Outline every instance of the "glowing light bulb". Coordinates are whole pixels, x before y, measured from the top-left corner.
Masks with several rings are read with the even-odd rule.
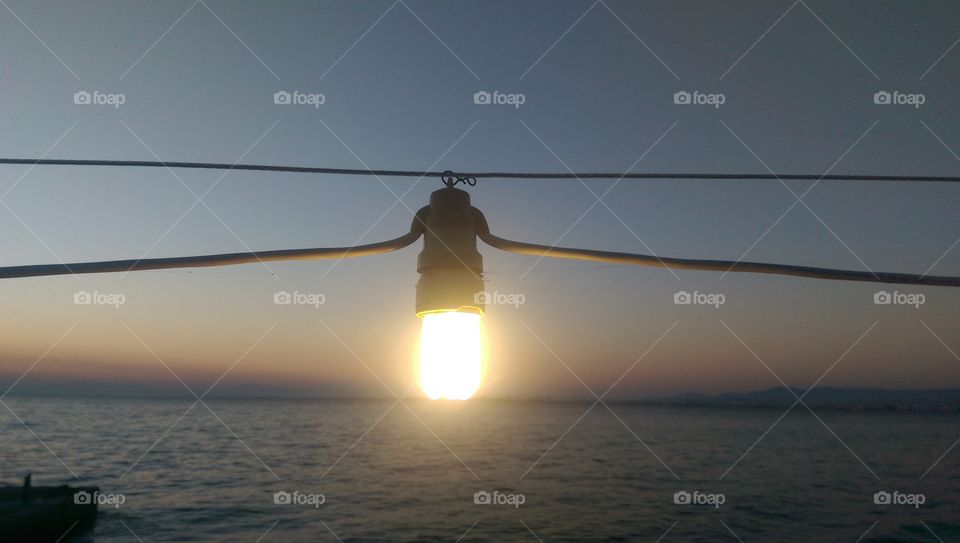
[[[480,314],[450,311],[425,314],[422,319],[419,360],[420,381],[422,389],[428,398],[433,399],[465,400],[470,398],[480,386],[482,370]]]

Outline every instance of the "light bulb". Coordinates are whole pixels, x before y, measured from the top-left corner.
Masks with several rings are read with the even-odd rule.
[[[482,364],[480,315],[476,313],[449,311],[424,314],[422,318],[422,327],[420,343],[419,364],[420,381],[422,389],[426,396],[431,399],[465,400],[470,398],[480,386],[482,374]]]

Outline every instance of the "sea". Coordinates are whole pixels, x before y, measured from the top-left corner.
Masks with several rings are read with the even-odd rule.
[[[498,401],[434,402],[415,400],[152,399],[7,397],[0,406],[0,483],[15,485],[31,472],[34,485],[99,486],[97,522],[91,531],[64,534],[63,542],[287,542],[294,541],[367,542],[407,541],[490,542],[732,542],[779,541],[828,542],[959,541],[960,533],[960,415],[887,411],[851,412],[830,409],[667,406],[598,402],[583,403]]]

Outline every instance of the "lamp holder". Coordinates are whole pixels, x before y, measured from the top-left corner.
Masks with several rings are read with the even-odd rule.
[[[477,248],[477,233],[485,223],[479,210],[471,206],[469,193],[449,185],[430,194],[430,204],[422,209],[415,215],[424,228],[424,248],[418,256],[417,271],[421,275],[416,287],[416,312],[419,318],[431,313],[455,311],[483,314],[485,310],[483,299],[483,259]]]

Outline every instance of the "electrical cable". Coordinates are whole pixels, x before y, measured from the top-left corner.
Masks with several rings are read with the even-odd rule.
[[[839,174],[818,175],[812,174],[716,173],[666,173],[644,172],[633,173],[599,172],[567,173],[531,172],[468,172],[365,169],[221,163],[111,160],[0,158],[0,164],[15,165],[38,165],[177,168],[278,172],[347,175],[366,175],[384,177],[426,177],[448,179],[451,175],[456,180],[481,179],[532,179],[551,180],[574,179],[615,179],[682,180],[796,180],[939,182],[960,183],[960,176],[853,175]]]
[[[937,286],[960,286],[960,277],[933,276],[898,273],[845,270],[782,264],[734,261],[671,258],[618,252],[557,247],[513,241],[498,237],[486,231],[478,234],[481,240],[494,248],[523,255],[656,267],[685,270],[760,273],[795,276],[820,279]]]
[[[686,259],[607,251],[558,247],[514,241],[498,237],[490,233],[489,226],[482,212],[475,208],[473,212],[478,237],[484,242],[494,248],[509,252],[531,256],[568,259],[684,270],[759,273],[795,276],[820,279],[937,286],[960,286],[960,277],[933,276],[885,272],[857,271],[782,264],[718,260]]]
[[[422,236],[423,231],[416,219],[410,232],[394,239],[376,243],[350,247],[330,248],[312,248],[232,253],[178,257],[90,262],[66,264],[31,265],[0,268],[0,279],[72,274],[121,272],[177,268],[222,266],[274,261],[337,259],[360,257],[384,254],[404,248],[412,244]]]

